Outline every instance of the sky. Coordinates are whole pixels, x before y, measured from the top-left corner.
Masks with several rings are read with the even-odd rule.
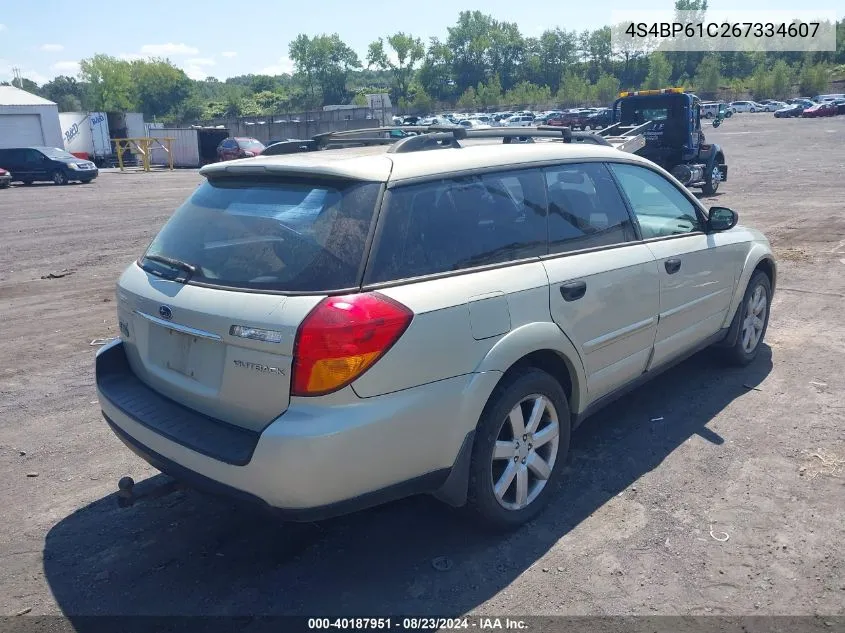
[[[299,34],[336,33],[364,59],[369,42],[400,30],[427,40],[433,36],[444,38],[462,10],[481,10],[499,20],[516,22],[524,36],[537,36],[548,28],[594,29],[611,23],[611,11],[632,7],[628,0],[604,0],[599,3],[569,0],[492,0],[463,4],[453,0],[271,0],[261,3],[226,0],[146,0],[142,3],[80,3],[63,0],[0,0],[0,8],[9,3],[9,10],[0,10],[0,82],[12,79],[12,67],[40,85],[59,75],[77,75],[79,60],[101,53],[128,59],[165,56],[196,80],[211,75],[221,79],[244,74],[279,74],[292,71],[293,66],[287,55],[289,43]],[[741,0],[741,9],[794,10],[795,0]],[[835,10],[842,19],[841,0],[812,0],[800,9]],[[636,0],[637,10],[661,10],[673,7],[673,0]],[[711,10],[737,9],[736,0],[710,0]]]

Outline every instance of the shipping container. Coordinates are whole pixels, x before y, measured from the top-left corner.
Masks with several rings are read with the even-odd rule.
[[[193,127],[191,128],[164,128],[148,130],[150,136],[156,138],[173,138],[172,149],[175,167],[198,167],[217,161],[217,146],[230,135],[227,128],[207,128]],[[154,148],[151,153],[152,164],[161,165],[167,164],[168,160],[166,151],[160,148]]]
[[[75,155],[101,164],[112,152],[108,122],[106,113],[100,112],[87,113],[83,112],[67,112],[59,114],[65,150]]]
[[[158,139],[169,138],[175,139],[171,142],[171,150],[173,157],[173,166],[178,167],[199,167],[201,163],[198,133],[197,129],[171,128],[161,128],[157,129],[149,129],[149,137]],[[153,164],[168,164],[168,158],[167,153],[163,148],[154,146],[151,152],[151,160]]]

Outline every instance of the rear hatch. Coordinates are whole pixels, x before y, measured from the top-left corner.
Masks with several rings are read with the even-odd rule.
[[[367,241],[381,184],[337,179],[227,177],[204,182],[176,212],[137,263],[127,269],[118,284],[118,308],[121,334],[132,371],[147,385],[176,402],[217,419],[258,431],[286,410],[289,404],[294,341],[299,324],[327,294],[359,286]]]

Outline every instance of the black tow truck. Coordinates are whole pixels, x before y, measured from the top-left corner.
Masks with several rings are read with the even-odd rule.
[[[718,190],[720,183],[727,180],[728,170],[723,149],[719,145],[706,142],[701,123],[701,101],[696,95],[686,92],[681,88],[664,88],[666,89],[622,92],[612,106],[612,125],[598,132],[600,136],[622,138],[637,135],[644,137],[645,143],[634,152],[654,162],[668,171],[687,187],[700,187],[705,195],[712,195]]]

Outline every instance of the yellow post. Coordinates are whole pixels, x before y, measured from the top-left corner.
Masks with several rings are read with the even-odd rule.
[[[122,152],[122,139],[115,139],[115,143],[117,151],[119,167],[121,171],[124,171]]]

